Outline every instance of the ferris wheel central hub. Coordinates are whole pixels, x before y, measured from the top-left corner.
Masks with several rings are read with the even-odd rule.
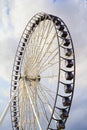
[[[40,82],[41,78],[40,75],[39,75],[35,77],[31,76],[26,76],[26,79],[32,82],[32,81],[37,82],[35,81]]]

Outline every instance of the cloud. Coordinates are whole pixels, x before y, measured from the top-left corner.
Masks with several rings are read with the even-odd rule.
[[[56,1],[57,0],[53,0],[54,4]]]
[[[82,129],[86,130],[87,126],[86,120],[87,114],[86,110],[87,104],[86,100],[87,102],[87,95],[86,97],[87,93],[86,95],[87,88],[85,89],[85,93],[84,90],[83,88],[82,88],[78,90],[76,87],[75,90],[74,98],[70,113],[70,116],[66,124],[66,130],[70,130],[68,129],[72,130],[75,129],[79,130],[77,129],[82,130]],[[84,95],[82,94],[84,93]]]
[[[7,28],[12,26],[11,23],[10,13],[12,4],[11,0],[1,0],[0,3],[0,15],[1,19],[0,20],[3,27],[3,29],[6,29],[4,30],[9,29]]]
[[[3,98],[7,101],[10,96],[10,92],[9,89],[10,83],[9,85],[8,81],[4,81],[4,78],[0,77],[0,99],[3,100]]]
[[[87,102],[86,104],[87,98],[86,94],[87,88],[87,74],[86,76],[87,68],[87,8],[85,2],[87,1],[83,0],[56,0],[54,4],[52,0],[37,0],[35,3],[35,0],[27,0],[23,1],[19,0],[1,0],[0,3],[0,77],[4,78],[3,82],[7,81],[6,80],[10,82],[10,78],[13,65],[14,58],[17,46],[22,33],[27,23],[34,14],[41,11],[56,15],[57,16],[63,19],[64,21],[67,25],[71,33],[75,49],[76,63],[76,84],[73,103],[69,118],[66,125],[66,129],[69,130],[77,129],[82,130],[82,129],[86,130],[87,126],[86,123],[86,119],[87,113],[86,115]],[[5,92],[5,90],[1,84],[0,88],[1,90],[0,94],[2,92],[4,97],[8,96],[7,92],[9,92],[9,90],[10,84],[8,87]],[[0,100],[0,101],[4,100],[4,98]]]
[[[10,114],[10,110],[9,110],[5,118],[5,119],[0,126],[0,129],[3,130],[7,130],[5,129],[9,128],[9,130],[12,130],[11,119]]]

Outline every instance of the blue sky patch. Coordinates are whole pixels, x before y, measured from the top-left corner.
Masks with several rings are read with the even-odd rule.
[[[6,12],[7,16],[8,15],[10,14],[10,10],[9,7],[7,7]]]

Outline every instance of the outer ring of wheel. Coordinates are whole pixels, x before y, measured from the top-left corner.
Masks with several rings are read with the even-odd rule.
[[[75,56],[73,44],[71,36],[68,29],[66,25],[60,18],[49,14],[43,13],[39,13],[35,15],[34,15],[28,23],[25,28],[22,35],[20,40],[19,43],[16,53],[13,67],[11,82],[11,88],[10,95],[11,97],[14,93],[14,90],[19,86],[18,82],[21,76],[20,72],[21,70],[21,66],[25,50],[25,49],[30,37],[34,30],[36,26],[38,26],[39,23],[45,19],[51,20],[53,22],[55,29],[55,30],[57,34],[57,39],[59,40],[58,32],[58,30],[59,32],[58,27],[60,23],[66,28],[67,32],[67,33],[69,36],[69,38],[73,55],[73,59],[72,59],[74,64],[73,75],[74,75],[73,78],[72,87],[73,85],[73,91],[72,91],[70,96],[69,96],[71,100],[72,103],[74,89],[75,83]],[[55,130],[52,128],[50,128],[51,121],[54,120],[59,121],[58,120],[60,119],[54,119],[53,116],[53,115],[55,111],[55,109],[60,109],[60,110],[63,108],[58,108],[58,106],[56,106],[56,103],[58,96],[61,96],[61,98],[65,98],[64,97],[63,95],[59,95],[58,92],[59,87],[61,83],[65,85],[67,84],[61,82],[60,80],[60,76],[61,70],[65,72],[66,74],[68,71],[62,69],[61,66],[61,58],[65,59],[63,60],[68,60],[61,57],[60,50],[62,48],[66,49],[68,48],[60,44],[58,45],[59,47],[59,72],[58,83],[57,92],[55,100],[54,106],[51,117],[50,121],[48,125],[47,130],[52,129],[50,130]],[[11,114],[12,126],[13,130],[19,130],[19,120],[20,116],[18,108],[18,99],[19,101],[18,97],[15,97],[12,104],[11,103],[10,111],[11,109]],[[68,109],[68,113],[69,113],[71,106],[71,102],[70,105],[66,108]],[[65,119],[64,120],[63,119],[64,125],[67,119]],[[34,21],[33,23],[31,22]]]

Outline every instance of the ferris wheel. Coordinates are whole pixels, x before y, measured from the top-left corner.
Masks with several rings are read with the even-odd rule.
[[[12,129],[15,130],[60,130],[65,129],[65,124],[69,115],[69,113],[72,101],[74,89],[75,79],[75,57],[73,44],[71,36],[68,29],[66,25],[59,17],[44,13],[39,13],[34,16],[31,19],[26,26],[21,37],[17,50],[15,57],[12,74],[11,86],[11,90],[10,95],[11,95],[10,108],[11,113]]]

